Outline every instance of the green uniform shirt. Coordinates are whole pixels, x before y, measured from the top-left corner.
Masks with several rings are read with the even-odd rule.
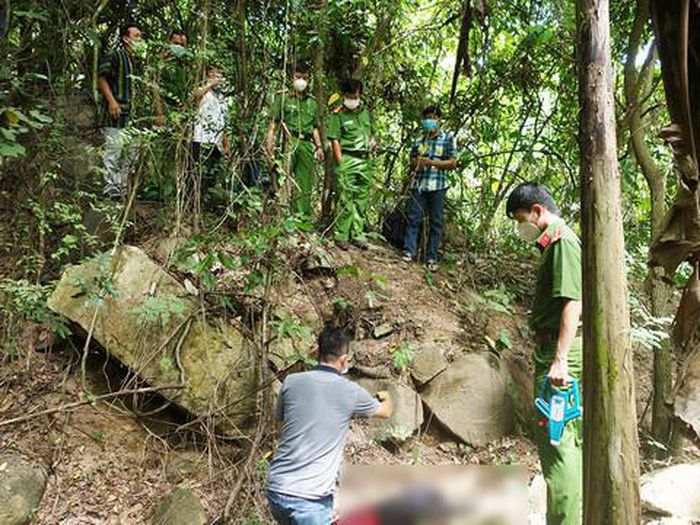
[[[194,98],[192,94],[193,90],[189,82],[189,73],[192,68],[190,62],[186,58],[166,57],[162,63],[160,87],[162,94],[163,101],[170,107],[180,109],[184,108],[188,102]]]
[[[271,107],[271,117],[277,123],[283,122],[292,136],[299,136],[310,138],[317,125],[317,111],[315,99],[309,95],[300,98],[291,96],[287,93],[281,93],[276,96]]]
[[[367,152],[370,148],[370,141],[372,134],[372,128],[371,117],[369,111],[363,107],[353,111],[343,107],[330,115],[327,135],[330,140],[338,140],[343,151]]]
[[[551,223],[537,241],[537,245],[542,254],[537,271],[536,287],[530,321],[531,326],[535,331],[550,330],[555,331],[559,330],[563,307],[566,299],[580,301],[582,296],[581,291],[582,274],[581,263],[581,244],[576,234],[560,219]]]

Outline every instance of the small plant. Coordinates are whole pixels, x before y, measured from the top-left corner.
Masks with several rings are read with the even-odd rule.
[[[392,352],[392,361],[395,368],[400,371],[404,371],[411,363],[417,351],[417,347],[412,343],[405,343]]]
[[[97,429],[93,429],[90,435],[93,440],[97,442],[104,442],[107,436],[105,432],[103,430]]]
[[[150,325],[157,324],[163,327],[167,326],[173,318],[178,319],[184,319],[188,311],[188,305],[182,300],[172,295],[168,295],[162,297],[150,296],[139,305],[131,309],[129,313],[137,318],[138,323],[145,325]]]

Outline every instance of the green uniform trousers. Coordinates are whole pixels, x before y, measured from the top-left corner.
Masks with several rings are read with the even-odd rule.
[[[291,140],[290,149],[291,158],[290,161],[290,169],[294,183],[291,198],[291,208],[294,213],[301,214],[308,217],[312,212],[312,199],[313,187],[316,176],[316,161],[314,155],[315,147],[313,143],[309,140],[295,138]]]
[[[359,156],[355,156],[348,152],[344,152],[341,163],[336,166],[335,172],[338,196],[338,212],[334,227],[334,238],[338,241],[348,241],[352,239],[362,241],[366,240],[365,235],[366,212],[368,204],[372,172],[372,165],[370,160]]]
[[[542,470],[547,486],[547,525],[578,525],[582,523],[583,467],[583,435],[582,417],[567,423],[559,446],[551,445],[549,441],[549,430],[547,425],[537,426],[535,434]],[[538,347],[535,357],[535,397],[539,395],[556,352],[556,343]],[[569,374],[581,382],[582,364],[582,338],[576,337],[569,352],[568,365]]]

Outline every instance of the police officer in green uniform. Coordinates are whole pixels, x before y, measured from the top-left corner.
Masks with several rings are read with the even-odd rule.
[[[367,246],[365,231],[366,216],[372,173],[372,166],[369,156],[372,137],[372,128],[370,112],[360,103],[363,86],[361,80],[349,79],[342,83],[343,104],[335,109],[330,116],[328,126],[328,137],[331,141],[332,150],[336,163],[335,172],[338,200],[338,211],[334,226],[334,239],[341,248],[346,249],[349,242],[364,250]]]
[[[537,338],[537,347],[534,353],[535,374],[535,396],[539,393],[547,377],[555,387],[564,387],[572,376],[580,381],[582,370],[582,340],[578,333],[582,294],[581,245],[577,236],[560,217],[556,206],[548,190],[538,182],[528,182],[515,187],[507,202],[507,215],[517,222],[517,233],[524,241],[535,244],[541,254],[537,272],[536,285],[530,321]],[[547,524],[573,525],[582,523],[582,419],[567,422],[560,446],[550,445],[547,425],[541,424],[535,430],[542,469],[547,485]]]
[[[290,170],[294,183],[292,199],[292,211],[307,216],[311,216],[313,187],[316,176],[316,162],[323,162],[325,157],[317,125],[318,119],[316,101],[307,91],[310,73],[308,65],[299,62],[291,70],[292,89],[283,91],[276,96],[270,109],[271,117],[266,138],[266,152],[273,159],[275,154],[276,133],[279,127],[283,140],[288,142],[290,157]]]

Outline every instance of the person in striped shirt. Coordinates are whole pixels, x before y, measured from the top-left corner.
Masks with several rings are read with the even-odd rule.
[[[120,42],[117,48],[100,62],[98,70],[98,87],[102,97],[99,110],[99,122],[105,141],[103,160],[105,177],[103,193],[109,198],[122,199],[126,196],[129,170],[136,160],[137,150],[130,142],[125,132],[132,116],[132,103],[135,98],[136,79],[140,73],[140,66],[137,56],[137,50],[144,44],[140,29],[134,24],[127,24],[120,30]]]
[[[448,188],[447,171],[457,167],[456,151],[453,134],[439,130],[439,121],[443,115],[439,107],[431,105],[422,110],[422,127],[425,135],[414,141],[410,154],[413,177],[411,196],[409,201],[403,261],[410,262],[415,259],[418,251],[418,233],[424,214],[429,214],[430,225],[425,260],[430,271],[437,271],[438,250],[440,246],[446,193]]]

